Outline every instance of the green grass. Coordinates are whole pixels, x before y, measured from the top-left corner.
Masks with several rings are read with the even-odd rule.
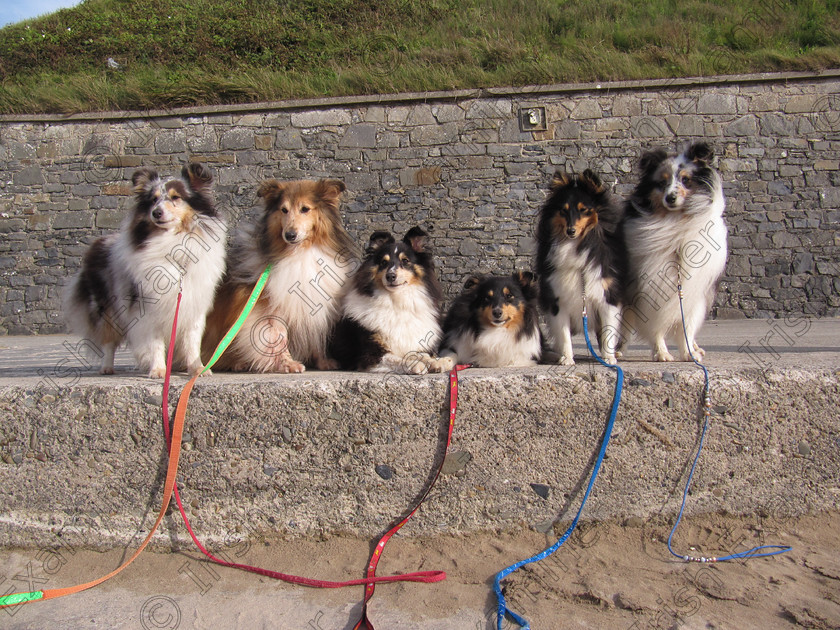
[[[0,113],[71,112],[113,109],[141,109],[188,105],[233,103],[301,97],[468,88],[539,83],[675,77],[765,71],[821,69],[840,66],[840,0],[743,0],[737,3],[694,0],[651,0],[645,4],[628,0],[367,0],[87,0],[82,5],[0,30]],[[122,64],[118,71],[106,67],[108,57]]]

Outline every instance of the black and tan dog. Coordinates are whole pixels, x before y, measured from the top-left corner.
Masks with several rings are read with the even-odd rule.
[[[440,351],[441,356],[462,364],[468,363],[481,367],[510,367],[535,365],[541,355],[541,336],[538,323],[537,294],[533,273],[520,271],[508,276],[496,276],[472,277],[467,280],[461,294],[455,299],[444,322],[444,337]]]

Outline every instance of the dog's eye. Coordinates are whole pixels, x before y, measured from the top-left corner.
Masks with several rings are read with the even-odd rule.
[[[311,209],[307,206],[302,206],[300,210],[301,213],[304,214],[309,212],[310,210]]]
[[[380,269],[384,269],[388,266],[390,261],[383,259],[379,261],[379,265],[378,265]]]
[[[282,206],[281,211],[284,214],[288,214],[289,210],[287,209],[289,208],[283,207]]]
[[[181,199],[180,195],[174,194],[170,196],[171,201],[177,201]]]
[[[691,182],[691,178],[687,175],[683,175],[680,180],[682,185],[685,186],[689,186]]]
[[[505,302],[508,303],[512,303],[514,300],[514,296],[511,294],[507,294],[505,297]]]
[[[412,265],[411,261],[407,258],[402,258],[401,261],[402,266],[406,268],[410,268]]]
[[[591,208],[585,208],[582,213],[582,215],[587,217],[591,215],[592,215],[593,211]]]

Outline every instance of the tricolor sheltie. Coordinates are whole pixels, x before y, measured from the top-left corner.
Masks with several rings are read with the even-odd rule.
[[[722,217],[725,204],[720,176],[710,165],[713,153],[706,143],[695,143],[677,156],[668,156],[662,148],[646,153],[640,159],[641,179],[626,205],[627,216],[624,228],[630,263],[630,287],[623,319],[626,336],[635,332],[651,344],[653,360],[670,362],[675,358],[667,351],[666,338],[677,344],[681,361],[691,360],[690,349],[698,360],[706,354],[696,343],[695,338],[713,301],[717,283],[724,270],[727,256],[727,230]],[[684,293],[685,335],[678,298],[678,281],[681,277]]]
[[[343,302],[343,316],[335,330],[331,347],[332,355],[343,369],[417,374],[450,370],[452,361],[438,359],[434,354],[441,337],[440,310],[442,295],[428,243],[428,235],[418,227],[413,227],[400,242],[387,232],[373,232],[364,259]]]
[[[508,276],[469,277],[461,293],[453,302],[444,321],[444,337],[440,350],[440,356],[461,364],[471,364],[481,367],[518,367],[535,365],[541,354],[541,337],[538,320],[537,296],[533,273],[520,271]]]
[[[224,271],[226,227],[215,208],[211,193],[212,175],[202,164],[193,163],[183,167],[180,179],[162,180],[155,171],[143,167],[132,175],[136,205],[124,222],[121,232],[96,239],[84,256],[81,269],[65,292],[65,310],[71,330],[84,337],[94,353],[102,358],[101,374],[111,374],[114,370],[114,351],[123,341],[127,341],[139,366],[153,378],[164,377],[166,355],[179,287],[184,287],[176,334],[176,359],[191,375],[201,371],[200,345],[207,313],[212,306],[215,291]]]
[[[221,370],[292,373],[303,372],[306,365],[324,369],[334,368],[336,363],[327,357],[327,341],[340,315],[340,303],[352,273],[359,263],[352,259],[353,244],[342,224],[338,206],[346,185],[338,179],[284,181],[268,180],[261,184],[257,195],[264,200],[264,212],[256,223],[247,227],[238,234],[229,254],[228,269],[208,321],[202,350],[205,357],[210,355],[221,338],[241,313],[259,277],[270,263],[272,268],[263,293],[235,339],[216,365]]]
[[[607,363],[614,364],[620,335],[620,312],[625,286],[623,271],[626,265],[626,256],[620,233],[622,209],[593,171],[587,169],[579,176],[556,172],[553,178],[550,195],[540,212],[537,230],[537,250],[536,271],[540,279],[540,302],[562,365],[574,365],[571,333],[581,332],[584,291],[588,312],[593,316],[602,357]]]

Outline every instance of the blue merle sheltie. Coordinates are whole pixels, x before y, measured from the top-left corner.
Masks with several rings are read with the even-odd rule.
[[[697,344],[695,338],[713,301],[718,281],[724,270],[727,256],[727,230],[723,218],[725,202],[720,176],[711,166],[713,152],[705,142],[691,144],[679,155],[669,155],[661,148],[643,154],[639,163],[641,179],[627,202],[624,232],[629,258],[629,289],[623,317],[623,339],[636,333],[651,345],[652,358],[657,361],[674,361],[666,346],[666,338],[677,344],[680,360],[701,359],[705,353]],[[678,285],[681,279],[684,294],[685,333],[678,296]]]
[[[479,367],[518,367],[535,365],[540,358],[542,341],[538,320],[537,290],[533,274],[525,271],[518,271],[509,276],[473,276],[467,280],[461,293],[453,302],[444,321],[444,336],[439,355],[461,364],[472,364]]]
[[[442,292],[436,276],[435,268],[426,233],[418,227],[412,227],[399,242],[389,232],[377,231],[372,234],[362,263],[352,278],[351,285],[343,301],[342,316],[334,331],[330,352],[342,369],[350,370],[415,374],[445,371],[452,367],[452,361],[438,359],[435,352],[442,334],[440,325]]]
[[[587,168],[581,175],[571,175],[557,171],[553,177],[550,194],[540,212],[537,229],[537,250],[536,271],[540,279],[540,303],[562,365],[574,365],[571,333],[581,331],[584,293],[589,314],[593,315],[602,357],[607,363],[615,364],[620,332],[620,317],[625,281],[626,255],[621,236],[622,207],[612,196],[597,174]]]
[[[65,293],[64,307],[70,329],[85,338],[88,346],[102,361],[101,374],[114,373],[114,351],[126,340],[140,367],[152,378],[164,377],[165,359],[179,287],[184,288],[176,334],[176,361],[191,374],[202,372],[200,346],[206,318],[225,267],[226,225],[217,212],[211,192],[212,174],[202,164],[192,163],[183,167],[180,178],[164,180],[152,169],[142,168],[133,173],[135,205],[126,218],[119,233],[97,238],[84,255],[80,272],[73,278]]]

